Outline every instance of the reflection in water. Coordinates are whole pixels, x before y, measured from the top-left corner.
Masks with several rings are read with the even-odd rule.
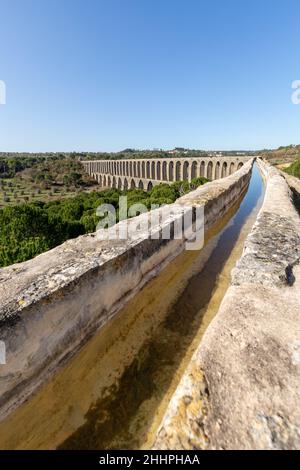
[[[0,447],[6,449],[32,449],[47,448],[78,449],[149,448],[168,404],[192,355],[209,323],[217,311],[229,283],[230,272],[236,261],[240,257],[244,240],[255,219],[263,194],[263,185],[258,169],[254,168],[248,192],[206,236],[206,244],[201,252],[183,252],[152,280],[103,328],[31,399],[0,424]]]
[[[159,325],[151,339],[146,341],[131,364],[126,370],[117,384],[104,391],[102,395],[89,410],[85,416],[86,422],[60,446],[64,449],[102,449],[125,448],[129,449],[141,447],[146,437],[147,430],[158,403],[162,401],[179,364],[186,352],[201,324],[207,307],[216,287],[218,277],[230,255],[241,232],[242,227],[253,210],[258,208],[258,202],[262,194],[263,186],[259,172],[255,166],[248,192],[235,215],[219,235],[217,243],[203,269],[192,277],[179,297],[168,311],[165,320]]]

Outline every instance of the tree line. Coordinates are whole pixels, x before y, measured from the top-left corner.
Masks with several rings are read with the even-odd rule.
[[[180,196],[207,182],[204,177],[194,179],[191,183],[185,182],[175,182],[171,185],[163,184],[156,186],[149,192],[138,189],[123,191],[114,188],[104,191],[84,192],[74,197],[47,202],[34,202],[5,207],[0,210],[0,266],[4,267],[17,262],[25,261],[62,243],[67,240],[87,233],[94,232],[99,221],[96,212],[97,207],[103,204],[111,204],[115,207],[118,221],[119,201],[119,195],[126,195],[128,199],[128,207],[136,203],[143,203],[149,210],[152,204],[171,204]]]

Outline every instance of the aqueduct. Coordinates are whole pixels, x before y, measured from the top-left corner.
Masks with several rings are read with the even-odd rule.
[[[130,448],[168,450],[223,449],[300,449],[300,332],[299,323],[300,301],[300,220],[292,199],[300,197],[300,181],[284,173],[258,158],[255,164],[251,159],[233,174],[205,184],[182,196],[169,206],[175,213],[163,221],[155,216],[156,209],[129,219],[128,238],[99,239],[94,232],[68,241],[27,261],[0,269],[0,340],[5,346],[6,355],[0,367],[0,449],[91,449]],[[175,237],[175,224],[184,224],[183,215],[191,209],[195,221],[197,208],[203,206],[205,243],[200,251],[185,250],[186,235]],[[125,224],[123,219],[116,226],[121,234]],[[163,237],[167,227],[170,238]]]
[[[112,187],[125,190],[137,188],[145,190],[151,190],[153,186],[157,185],[163,182],[169,183],[170,182],[186,180],[190,181],[194,178],[202,176],[212,180],[222,178],[232,174],[243,166],[251,157],[247,156],[238,157],[234,156],[228,157],[181,158],[153,159],[136,159],[83,161],[82,163],[87,173],[92,177],[97,180],[101,187]]]

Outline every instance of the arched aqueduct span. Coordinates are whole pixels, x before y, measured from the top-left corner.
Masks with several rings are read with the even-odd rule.
[[[222,178],[232,174],[243,166],[251,157],[247,156],[239,157],[233,156],[231,157],[213,157],[197,158],[137,159],[86,161],[82,162],[87,173],[92,177],[97,180],[101,187],[112,187],[125,190],[137,188],[145,190],[151,190],[153,186],[157,185],[163,182],[171,182],[185,180],[190,181],[195,178],[201,176],[205,177],[211,180]]]

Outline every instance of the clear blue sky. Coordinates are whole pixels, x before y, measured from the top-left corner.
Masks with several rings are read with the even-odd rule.
[[[0,79],[7,83],[7,104],[0,106],[0,151],[101,151],[120,150],[127,147],[142,148],[171,148],[175,146],[210,149],[254,149],[300,142],[300,107],[291,103],[291,82],[300,78],[300,0],[0,0]]]

